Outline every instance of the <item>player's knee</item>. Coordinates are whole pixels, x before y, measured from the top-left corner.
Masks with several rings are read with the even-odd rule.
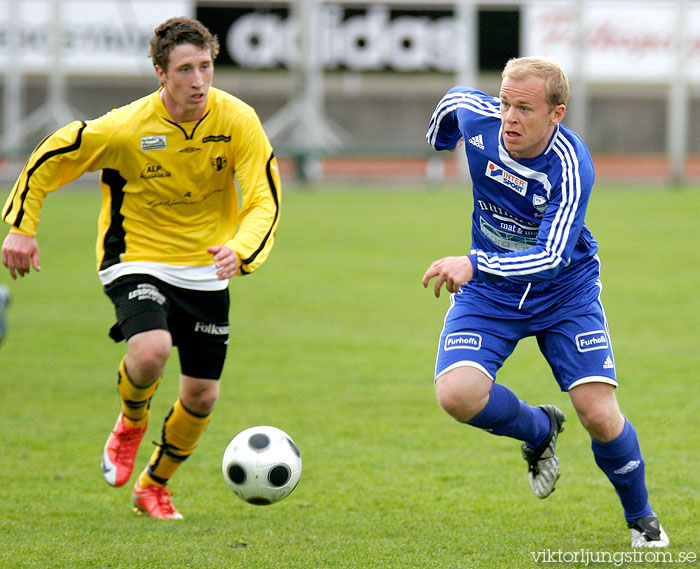
[[[145,383],[156,380],[162,374],[172,350],[172,342],[168,333],[164,331],[154,331],[133,336],[129,341],[126,365],[130,375],[137,383]],[[153,332],[164,332],[162,333],[151,333]]]
[[[473,381],[461,375],[450,372],[438,378],[435,384],[437,400],[442,409],[458,421],[467,422],[482,410],[488,398],[490,382]]]
[[[601,407],[590,406],[585,408],[577,410],[580,422],[593,438],[604,441],[613,439],[620,433],[624,424],[624,418],[617,410]]]
[[[181,383],[181,400],[186,409],[195,414],[202,416],[207,415],[213,411],[219,393],[218,382],[214,380],[191,380],[187,379]]]
[[[604,383],[585,383],[571,390],[570,395],[580,421],[582,425],[593,438],[602,441],[610,441],[620,434],[624,426],[625,420],[620,410],[615,397],[614,387]]]
[[[145,375],[157,378],[161,375],[164,369],[171,352],[170,346],[164,345],[152,345],[139,351],[136,357],[139,367],[143,375]]]
[[[450,388],[436,388],[436,393],[438,402],[442,409],[450,415],[456,418],[463,412],[464,405],[462,400],[454,390]]]
[[[197,397],[183,398],[183,403],[188,410],[192,413],[201,416],[209,415],[214,409],[217,398],[218,397],[208,394]]]

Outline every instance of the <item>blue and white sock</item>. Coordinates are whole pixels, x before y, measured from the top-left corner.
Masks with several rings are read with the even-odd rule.
[[[534,448],[538,447],[550,433],[550,419],[546,412],[540,408],[531,406],[521,400],[508,388],[500,384],[494,383],[491,389],[489,399],[484,409],[466,423],[485,430],[495,435],[511,437],[526,442]]]
[[[619,497],[623,507],[626,521],[631,521],[644,516],[652,515],[653,511],[648,500],[648,493],[645,482],[645,465],[641,452],[636,431],[630,422],[626,419],[624,428],[620,435],[611,441],[603,442],[592,438],[592,448],[596,463],[612,483]]]

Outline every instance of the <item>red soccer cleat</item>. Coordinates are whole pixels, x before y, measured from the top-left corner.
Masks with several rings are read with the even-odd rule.
[[[133,471],[135,459],[139,445],[146,430],[146,426],[139,428],[130,427],[124,422],[123,413],[120,413],[114,428],[107,441],[104,448],[101,465],[104,477],[107,483],[113,486],[122,486],[128,481]]]
[[[184,518],[177,510],[170,500],[173,492],[165,487],[155,485],[151,485],[145,488],[140,488],[137,480],[132,496],[132,501],[135,507],[134,511],[140,514],[144,513],[151,517],[169,520],[179,520]]]

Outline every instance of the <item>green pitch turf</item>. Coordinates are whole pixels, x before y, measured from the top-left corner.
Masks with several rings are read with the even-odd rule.
[[[14,282],[2,267],[0,281],[12,287],[8,334],[0,349],[0,568],[224,568],[481,569],[586,566],[564,562],[577,552],[620,557],[629,548],[627,532],[615,493],[594,463],[585,431],[580,427],[567,397],[559,391],[533,341],[523,341],[498,377],[531,404],[553,403],[562,407],[569,419],[559,445],[562,475],[557,491],[544,502],[531,494],[518,443],[457,424],[436,406],[432,385],[435,348],[448,298],[435,299],[419,282],[424,270],[436,257],[466,252],[469,200],[465,190],[368,190],[290,191],[285,195],[276,248],[258,273],[232,281],[232,336],[219,403],[197,451],[171,482],[184,522],[165,522],[134,516],[130,508],[130,486],[116,489],[104,484],[99,465],[102,447],[118,413],[115,370],[124,348],[106,337],[114,316],[94,271],[94,244],[99,198],[94,191],[70,190],[48,197],[39,236],[42,271]],[[636,426],[645,455],[651,498],[672,541],[666,562],[590,563],[596,567],[689,567],[697,564],[676,562],[698,554],[698,449],[700,290],[699,191],[600,187],[593,197],[587,222],[602,246],[604,294],[622,387],[617,392],[624,412]],[[288,431],[300,447],[305,465],[299,486],[287,500],[269,507],[255,507],[238,500],[221,479],[220,460],[227,443],[240,429],[266,423]],[[173,358],[153,403],[153,420],[139,452],[137,469],[145,463],[177,391],[177,358]],[[549,551],[549,562],[534,559]]]

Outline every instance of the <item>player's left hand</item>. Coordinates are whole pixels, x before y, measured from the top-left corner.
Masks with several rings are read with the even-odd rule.
[[[442,285],[451,293],[457,293],[460,287],[471,280],[473,276],[473,268],[470,259],[465,255],[460,256],[455,256],[445,257],[432,263],[423,276],[422,281],[424,287],[427,288],[430,280],[437,276],[434,286],[434,295],[439,298]]]
[[[464,146],[465,143],[464,138],[463,136],[462,138],[460,138],[454,148],[447,149],[449,150],[447,151],[453,152]]]
[[[230,278],[236,275],[238,269],[239,261],[237,253],[230,248],[224,245],[207,247],[207,252],[213,255],[213,258],[216,264],[218,280],[224,280]]]

